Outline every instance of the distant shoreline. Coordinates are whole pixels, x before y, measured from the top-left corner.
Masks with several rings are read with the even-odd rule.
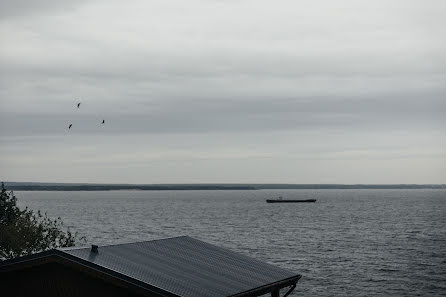
[[[102,184],[58,183],[38,183],[16,182],[5,182],[5,186],[8,190],[23,191],[109,191],[116,190],[155,191],[176,190],[180,191],[189,190],[245,190],[282,189],[446,189],[446,184],[396,184],[392,185],[368,184],[280,184]]]

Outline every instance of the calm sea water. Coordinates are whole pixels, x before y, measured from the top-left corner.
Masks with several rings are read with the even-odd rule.
[[[45,211],[51,216],[60,216],[68,227],[87,238],[87,243],[104,244],[147,240],[182,235],[188,235],[262,260],[304,275],[297,285],[294,296],[446,296],[446,190],[424,190],[282,190],[234,191],[120,191],[86,192],[16,192],[20,205]],[[266,204],[265,199],[280,195],[289,198],[315,198],[319,200],[314,204]]]

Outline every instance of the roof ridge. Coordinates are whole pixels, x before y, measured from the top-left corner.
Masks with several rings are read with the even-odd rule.
[[[150,240],[134,241],[129,242],[125,242],[114,244],[102,245],[98,245],[98,247],[107,247],[123,245],[132,244],[136,244],[149,242],[153,242],[167,240],[177,238],[181,238],[185,237],[192,238],[192,237],[186,235],[182,235],[180,236],[175,236]],[[63,251],[67,251],[84,249],[88,249],[95,243],[91,243],[91,245],[86,245],[69,247],[61,248],[57,248],[54,250]]]

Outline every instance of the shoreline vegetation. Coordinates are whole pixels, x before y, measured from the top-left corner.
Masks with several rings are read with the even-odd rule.
[[[63,230],[63,222],[60,217],[56,219],[48,217],[46,213],[42,213],[40,210],[34,211],[27,207],[20,209],[17,205],[17,198],[12,191],[6,189],[4,183],[1,183],[0,200],[0,261],[4,260],[27,255],[51,249],[74,246],[77,238],[77,233],[72,233],[69,229]],[[83,237],[78,239],[86,239]]]
[[[5,182],[6,187],[10,190],[19,191],[98,191],[121,190],[159,191],[168,190],[252,190],[275,189],[446,189],[446,184],[349,184],[260,184],[101,184],[79,183],[46,183],[24,182]]]

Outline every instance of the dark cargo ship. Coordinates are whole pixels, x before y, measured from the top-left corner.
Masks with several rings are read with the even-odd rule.
[[[316,199],[284,199],[281,197],[277,198],[279,199],[267,199],[266,202],[269,203],[312,203],[316,202]]]

